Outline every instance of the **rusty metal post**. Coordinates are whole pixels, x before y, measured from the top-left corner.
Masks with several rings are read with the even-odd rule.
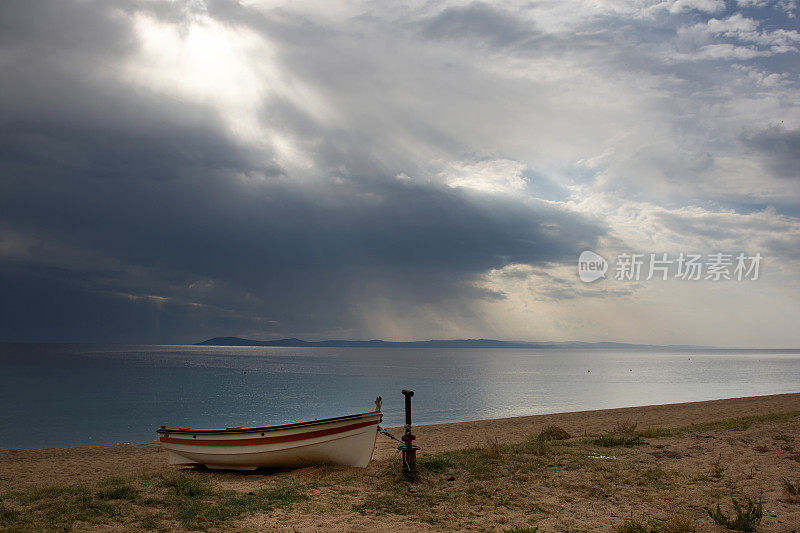
[[[411,398],[415,392],[408,390],[402,390],[402,393],[405,397],[405,431],[402,438],[404,445],[397,448],[402,452],[403,463],[402,468],[403,475],[409,480],[413,481],[417,479],[418,473],[416,462],[416,453],[421,447],[412,444],[416,437],[412,434],[411,417]]]

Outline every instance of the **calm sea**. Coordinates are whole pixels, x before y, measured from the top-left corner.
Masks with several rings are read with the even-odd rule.
[[[375,396],[384,396],[384,426],[402,425],[402,388],[414,389],[414,423],[432,423],[792,392],[800,392],[800,350],[737,351],[444,349],[360,348],[281,348],[35,344],[0,344],[0,449],[154,441],[157,426],[215,427],[265,425],[333,416],[371,410]]]

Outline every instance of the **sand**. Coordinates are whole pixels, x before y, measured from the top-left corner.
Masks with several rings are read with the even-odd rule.
[[[799,418],[788,421],[760,424],[744,431],[729,432],[722,429],[661,439],[648,439],[648,445],[623,450],[619,455],[635,467],[637,463],[663,466],[678,475],[707,471],[715,461],[725,461],[732,482],[761,495],[766,501],[763,531],[795,531],[800,529],[800,504],[787,501],[781,493],[779,482],[785,476],[800,480],[800,457],[786,446],[779,448],[776,436],[781,435],[800,446]],[[731,418],[800,411],[800,394],[777,395],[509,418],[458,423],[415,426],[417,442],[428,454],[480,445],[495,439],[500,443],[520,442],[546,425],[557,424],[575,436],[605,433],[626,421],[636,423],[639,429],[679,427]],[[156,443],[0,451],[0,493],[35,486],[91,483],[111,475],[132,476],[157,473],[176,468],[167,465],[166,455]],[[542,492],[536,499],[550,510],[536,521],[541,531],[560,530],[613,530],[611,524],[641,510],[653,516],[664,510],[657,502],[616,501],[614,497],[592,498],[560,495],[556,487]],[[388,517],[354,512],[347,506],[327,509],[323,506],[279,510],[267,516],[250,516],[239,525],[256,528],[296,528],[302,531],[321,531],[334,528],[370,531],[425,530],[442,527],[416,522],[413,516]],[[455,508],[453,522],[443,529],[489,529],[502,531],[523,517],[504,509],[494,517],[477,512],[462,520]],[[261,478],[278,474],[249,475],[202,471],[224,487],[246,491]],[[361,472],[373,477],[396,456],[396,443],[380,435],[371,466]],[[565,485],[578,486],[584,473],[552,465],[551,479],[563,479]],[[279,474],[301,481],[317,475],[314,468]],[[700,531],[718,531],[718,527],[700,518],[697,526]],[[690,487],[685,490],[707,491],[703,486]],[[400,429],[389,429],[399,436]]]

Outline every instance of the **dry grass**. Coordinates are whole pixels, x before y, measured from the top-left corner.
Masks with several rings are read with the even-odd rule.
[[[4,511],[0,512],[0,525],[2,529],[19,530],[61,530],[84,529],[86,525],[100,526],[118,522],[130,529],[172,529],[179,527],[194,531],[228,523],[244,514],[269,511],[276,507],[292,505],[308,498],[303,487],[273,485],[245,493],[219,489],[203,476],[193,472],[188,473],[169,471],[160,476],[146,476],[127,478],[117,476],[103,479],[91,486],[54,486],[33,488],[3,494]]]
[[[559,426],[550,424],[544,427],[536,437],[538,440],[545,441],[558,441],[570,439],[572,436],[565,430]]]

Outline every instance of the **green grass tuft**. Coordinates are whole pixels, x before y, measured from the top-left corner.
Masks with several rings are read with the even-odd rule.
[[[9,509],[0,502],[0,525],[6,526],[15,523],[19,518],[19,513],[13,509]]]
[[[88,488],[81,486],[46,486],[44,487],[33,487],[8,494],[11,498],[24,505],[31,504],[39,501],[63,498],[64,499],[85,494],[88,492]]]
[[[684,511],[677,511],[665,520],[659,521],[658,526],[654,529],[659,533],[689,533],[696,530],[694,523],[690,516]]]
[[[417,465],[419,470],[434,473],[443,473],[444,471],[452,466],[452,460],[449,458],[440,454],[433,455],[431,454],[426,454],[417,459]]]
[[[792,412],[779,413],[735,418],[731,418],[713,422],[697,424],[693,424],[686,429],[692,432],[712,430],[733,430],[740,431],[748,429],[755,424],[786,421],[790,421],[800,416],[800,411],[790,411]]]
[[[644,438],[666,438],[674,436],[681,430],[677,429],[667,428],[653,427],[648,428],[637,432],[638,435]]]
[[[53,486],[49,487],[36,487],[10,493],[3,496],[10,501],[14,501],[22,508],[18,511],[12,511],[3,515],[3,523],[14,528],[26,530],[38,528],[31,524],[31,520],[40,520],[46,523],[49,530],[72,530],[76,523],[97,523],[104,522],[111,517],[118,516],[120,512],[118,505],[98,499],[87,487],[79,486]]]
[[[648,443],[643,440],[641,434],[636,432],[637,424],[627,421],[617,423],[616,427],[611,432],[585,441],[589,444],[605,447],[615,447],[620,446],[629,447],[646,444]]]
[[[791,500],[796,501],[800,500],[800,482],[796,483],[792,483],[788,478],[782,478],[782,486],[784,490],[789,496]]]
[[[200,529],[217,528],[245,514],[256,512],[267,512],[277,507],[288,506],[308,498],[300,487],[279,485],[247,493],[215,490],[212,484],[207,480],[180,472],[171,472],[158,476],[137,478],[142,489],[124,478],[116,477],[100,480],[94,488],[86,486],[55,486],[29,489],[2,494],[2,499],[20,508],[8,509],[0,502],[0,530],[61,530],[86,529],[85,524],[108,524],[117,517],[126,517],[140,529],[164,529],[165,521],[178,520],[185,529]],[[142,498],[139,491],[149,488],[159,491],[164,496]]]
[[[366,497],[364,501],[358,504],[352,506],[352,510],[362,514],[366,514],[370,511],[378,515],[393,514],[400,515],[404,515],[410,512],[410,508],[399,499],[391,494],[383,494],[374,494]]]
[[[116,487],[111,487],[97,491],[97,497],[103,500],[121,500],[134,501],[138,499],[139,495],[139,491],[135,488],[129,485],[124,485]]]
[[[158,514],[151,512],[147,512],[137,516],[138,524],[141,529],[150,530],[155,530],[162,529],[163,527],[162,517]]]
[[[134,501],[138,499],[139,495],[139,490],[129,484],[125,478],[119,476],[115,476],[100,480],[97,485],[102,488],[96,492],[96,496],[102,500],[119,500]]]
[[[633,434],[636,432],[637,424],[629,420],[625,420],[617,423],[612,433],[617,434]]]
[[[739,431],[748,429],[754,425],[766,423],[792,421],[800,416],[800,411],[789,411],[791,412],[777,413],[726,419],[705,423],[699,423],[686,426],[670,428],[652,427],[634,432],[638,435],[644,438],[662,438],[680,436],[696,432],[719,430],[732,430]],[[620,427],[629,423],[618,424],[616,431],[611,433],[620,433]],[[787,441],[784,435],[780,435],[774,439]]]
[[[721,462],[721,456],[719,456],[717,460],[713,463],[712,468],[708,472],[707,476],[711,478],[720,479],[723,477],[724,473],[727,469],[727,467],[723,466]]]
[[[128,479],[122,476],[111,476],[100,479],[97,483],[97,487],[115,487],[124,485],[128,484]]]
[[[542,439],[537,435],[530,435],[525,445],[525,450],[538,456],[548,456],[552,450],[551,447],[551,440]]]
[[[175,496],[189,498],[200,498],[209,494],[211,490],[210,484],[206,481],[199,478],[178,472],[170,472],[161,476],[161,485],[171,490]]]
[[[481,455],[485,458],[491,459],[500,457],[502,455],[503,447],[496,438],[492,439],[488,439],[484,445],[480,449]]]
[[[646,444],[646,442],[638,435],[623,435],[607,434],[609,435],[604,435],[588,440],[587,443],[604,447],[615,447],[620,446],[629,447]]]
[[[209,491],[202,494],[211,501],[194,496],[181,499],[179,497],[172,501],[178,518],[186,529],[207,529],[216,525],[230,521],[244,514],[259,512],[268,512],[277,507],[287,506],[309,499],[299,488],[287,486],[279,486],[248,493],[241,493],[233,491]]]
[[[617,526],[616,531],[619,533],[649,533],[650,529],[647,524],[648,522],[643,514],[640,520],[633,517],[626,519],[621,525]]]
[[[732,497],[734,516],[731,518],[721,511],[719,503],[715,509],[707,509],[709,517],[717,524],[730,530],[749,532],[755,531],[762,519],[763,513],[763,504],[761,500],[754,500],[746,496],[746,505],[744,506],[737,500]]]

